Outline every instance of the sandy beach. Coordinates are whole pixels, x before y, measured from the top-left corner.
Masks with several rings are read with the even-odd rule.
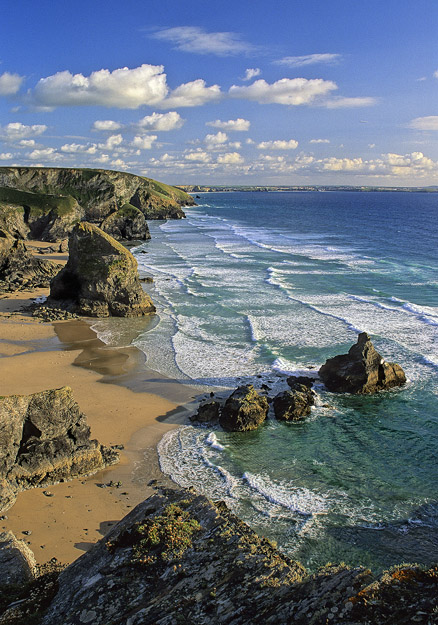
[[[72,388],[74,397],[87,417],[92,437],[107,445],[124,445],[120,463],[89,477],[20,493],[14,506],[5,512],[0,522],[1,530],[11,530],[20,538],[28,542],[38,562],[43,563],[54,558],[65,563],[73,561],[105,534],[109,527],[124,516],[133,507],[153,492],[147,485],[150,480],[164,477],[159,468],[155,446],[166,431],[184,421],[188,412],[179,406],[191,400],[194,390],[162,377],[144,367],[144,355],[134,347],[110,348],[98,339],[91,327],[91,321],[75,320],[53,323],[43,323],[21,312],[21,308],[37,297],[48,294],[45,289],[4,295],[0,300],[0,394],[26,394],[67,385]],[[122,482],[120,487],[105,486],[110,483]],[[65,260],[58,253],[47,257]]]

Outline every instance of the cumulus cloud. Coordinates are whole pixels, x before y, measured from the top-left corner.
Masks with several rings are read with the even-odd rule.
[[[121,134],[115,134],[117,135],[112,135],[108,137],[105,143],[101,143],[97,145],[100,149],[109,150],[113,150],[123,142],[123,138]]]
[[[219,131],[218,133],[214,134],[210,134],[206,135],[205,140],[204,140],[207,147],[207,149],[212,149],[227,142],[228,138],[227,134],[224,132]]]
[[[27,155],[31,160],[39,160],[41,159],[45,161],[51,161],[58,160],[62,159],[62,156],[56,152],[55,148],[50,147],[50,148],[35,149]]]
[[[81,74],[72,74],[68,71],[62,71],[48,77],[40,79],[33,90],[28,92],[28,99],[34,105],[50,109],[60,106],[100,106],[133,109],[146,105],[154,105],[160,102],[166,97],[168,90],[163,66],[144,64],[136,68],[130,69],[126,67],[110,71],[106,69],[93,72],[88,77]]]
[[[339,54],[327,53],[322,54],[314,54],[298,56],[288,56],[273,62],[274,64],[287,66],[288,67],[301,67],[311,65],[324,63],[325,64],[333,64],[337,63],[341,60],[342,56]]]
[[[219,56],[227,56],[245,53],[254,50],[254,46],[243,41],[238,33],[228,32],[208,32],[201,28],[196,26],[179,26],[181,27],[166,28],[154,33],[152,37],[172,43],[176,49],[187,52],[202,54],[213,54]]]
[[[0,160],[11,160],[9,159],[13,158],[13,154],[11,153],[0,153]]]
[[[311,144],[329,144],[330,142],[330,140],[326,139],[312,139],[308,142]]]
[[[258,68],[249,68],[245,70],[245,76],[241,80],[248,81],[252,79],[261,74],[261,70]]]
[[[190,152],[184,155],[185,160],[191,161],[195,162],[208,163],[211,161],[211,155],[206,152],[201,150],[197,150],[197,151]]]
[[[159,106],[161,108],[175,108],[182,107],[199,106],[209,102],[218,100],[222,95],[219,85],[213,85],[207,88],[205,80],[201,79],[198,79],[179,86],[170,93],[169,97],[164,100]]]
[[[234,152],[230,153],[226,153],[222,155],[218,156],[217,161],[218,164],[223,164],[227,165],[236,164],[242,164],[244,161],[243,157],[238,153],[237,152]]]
[[[238,119],[225,121],[217,120],[209,122],[206,122],[206,125],[223,130],[227,132],[238,131],[248,131],[250,127],[250,121],[246,120],[242,118],[236,118]]]
[[[34,139],[23,139],[18,142],[18,144],[19,146],[28,148],[36,146],[36,143]]]
[[[157,139],[157,135],[146,135],[144,136],[135,136],[132,143],[133,147],[135,147],[141,150],[146,150],[152,148],[154,143]]]
[[[181,117],[176,111],[165,113],[154,113],[148,116],[143,117],[137,124],[138,128],[145,131],[169,131],[181,128],[185,121]]]
[[[246,87],[233,85],[229,91],[231,97],[241,98],[259,102],[260,103],[275,103],[294,106],[313,103],[317,98],[327,95],[330,91],[338,89],[334,82],[321,79],[311,79],[299,78],[291,79],[283,78],[271,84],[262,79],[255,81],[253,84]]]
[[[287,150],[296,149],[298,146],[298,141],[292,139],[289,140],[280,140],[268,141],[262,142],[257,145],[257,148],[263,150]]]
[[[438,68],[435,72],[434,70],[433,77],[434,77],[438,79]]]
[[[107,132],[109,131],[113,132],[118,130],[122,128],[122,124],[118,122],[111,120],[97,120],[93,123],[92,130],[99,131]]]
[[[414,119],[409,123],[409,127],[418,130],[438,130],[438,116],[427,116],[423,117],[419,117]]]
[[[97,146],[94,144],[88,145],[73,143],[71,144],[65,144],[61,146],[60,150],[65,153],[73,154],[77,154],[81,153],[86,154],[96,154],[97,150]]]
[[[25,125],[20,122],[12,122],[0,128],[0,138],[9,141],[18,141],[25,138],[38,136],[42,134],[47,130],[47,126],[38,124],[32,125]]]
[[[4,73],[0,75],[0,96],[6,96],[15,95],[19,90],[25,78],[15,73],[4,72]]]
[[[126,163],[121,159],[116,159],[112,161],[111,162],[111,166],[115,167],[117,169],[127,169],[128,167]]]
[[[330,109],[345,108],[354,108],[363,107],[374,106],[377,102],[376,98],[372,97],[339,97],[330,99],[320,103],[325,107]]]

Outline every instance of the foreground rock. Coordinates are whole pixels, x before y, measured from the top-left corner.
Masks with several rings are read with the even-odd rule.
[[[73,397],[70,387],[64,387],[60,389],[44,391],[26,396],[8,396],[0,397],[0,511],[4,511],[14,503],[17,491],[53,483],[80,475],[92,473],[118,461],[118,452],[98,444],[98,440],[90,440],[90,430],[83,415]]]
[[[142,289],[137,270],[137,262],[130,252],[114,239],[93,224],[83,222],[76,225],[69,237],[69,258],[67,264],[51,282],[48,304],[65,309],[72,313],[95,317],[135,317],[153,313],[155,308],[150,298]]]
[[[17,584],[30,581],[34,578],[36,570],[36,563],[34,555],[24,541],[18,540],[12,532],[10,531],[0,533],[0,560],[1,584]]]
[[[30,238],[49,241],[65,238],[76,222],[86,220],[102,227],[115,236],[125,239],[146,239],[150,236],[145,219],[166,219],[181,218],[185,216],[180,206],[196,204],[192,197],[180,189],[146,178],[123,172],[93,169],[10,167],[0,167],[0,226],[8,230],[18,238]],[[134,213],[133,209],[138,210],[140,214]]]
[[[237,388],[226,401],[221,411],[219,419],[219,423],[226,431],[247,431],[256,429],[266,419],[269,406],[267,399],[256,391],[252,385],[246,385]]]
[[[51,280],[59,271],[61,266],[57,263],[48,260],[35,257],[27,250],[23,241],[14,238],[6,231],[0,229],[0,292],[12,292],[18,290],[36,288],[40,287],[45,288],[49,286]]]
[[[327,360],[325,364],[319,369],[319,374],[326,387],[329,391],[346,393],[363,394],[368,394],[402,385],[406,382],[406,377],[401,367],[395,363],[387,363],[375,349],[367,333],[361,333],[358,337],[357,343],[349,349],[348,354],[339,355]]]
[[[311,410],[311,406],[315,404],[315,393],[311,390],[312,380],[308,379],[308,383],[302,383],[303,378],[296,378],[290,377],[287,381],[291,389],[279,394],[273,400],[274,413],[277,420],[292,421],[301,420],[310,414]]]
[[[400,625],[410,623],[436,623],[434,609],[438,584],[438,570],[434,568],[424,571],[417,567],[405,566],[374,581],[368,570],[330,565],[311,575],[298,563],[288,558],[265,539],[259,537],[221,503],[214,503],[190,490],[169,490],[153,496],[139,505],[110,531],[106,537],[62,572],[58,580],[58,590],[42,621],[42,625],[77,625],[87,623],[95,625],[168,625],[187,623],[194,625],[269,625],[288,624],[309,625],[344,624]]]

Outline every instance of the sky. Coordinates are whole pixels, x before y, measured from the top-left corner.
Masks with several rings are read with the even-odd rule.
[[[150,177],[172,184],[438,186],[438,0],[270,0],[85,0],[4,0],[0,24],[0,165],[110,168]]]

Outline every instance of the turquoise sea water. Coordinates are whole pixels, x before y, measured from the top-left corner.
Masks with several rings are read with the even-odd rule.
[[[223,500],[260,533],[276,540],[283,550],[312,568],[329,561],[368,565],[377,570],[402,561],[438,562],[438,471],[436,457],[438,446],[438,280],[438,194],[402,193],[298,193],[230,193],[202,194],[198,207],[187,210],[187,220],[150,223],[152,239],[135,250],[141,273],[155,276],[151,294],[159,309],[160,323],[135,341],[146,352],[149,367],[206,391],[212,386],[232,388],[245,381],[283,391],[286,374],[298,372],[313,376],[327,357],[346,352],[362,330],[369,333],[377,349],[387,360],[401,363],[410,381],[404,388],[366,397],[330,394],[317,382],[318,400],[310,418],[294,425],[269,420],[257,432],[238,434],[188,426],[168,433],[159,445],[161,468],[181,485],[191,485],[212,497]]]

